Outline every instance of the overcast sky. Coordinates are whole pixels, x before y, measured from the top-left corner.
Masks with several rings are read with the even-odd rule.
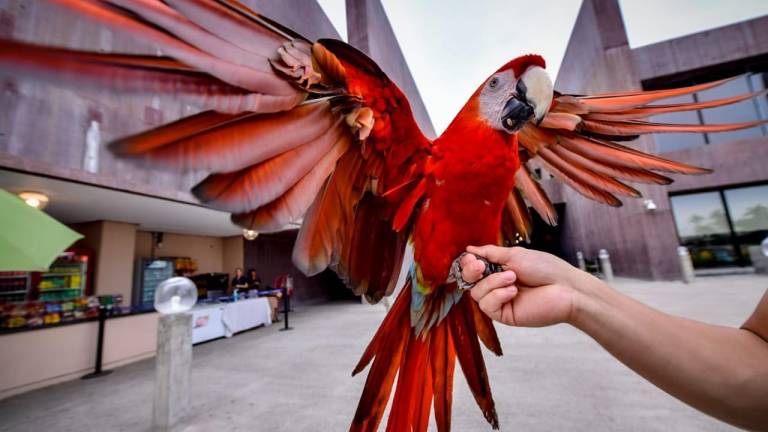
[[[480,83],[495,70],[510,59],[526,53],[537,53],[544,57],[554,81],[581,3],[577,0],[540,0],[534,1],[490,0],[381,0],[437,132],[441,133]],[[641,46],[768,14],[768,0],[620,0],[631,47]],[[341,34],[346,38],[345,0],[317,0]]]

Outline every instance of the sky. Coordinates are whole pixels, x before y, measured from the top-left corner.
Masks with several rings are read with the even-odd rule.
[[[554,81],[582,1],[578,0],[549,0],[525,1],[515,0],[381,0],[437,133],[441,133],[481,82],[500,66],[513,58],[526,53],[537,53],[545,58],[548,70]],[[619,0],[631,47],[638,47],[768,14],[768,0]],[[346,37],[345,0],[317,0],[342,36]]]

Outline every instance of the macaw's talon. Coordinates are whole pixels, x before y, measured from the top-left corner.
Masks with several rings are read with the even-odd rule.
[[[447,282],[455,282],[460,290],[468,290],[474,287],[477,282],[494,273],[503,272],[501,265],[490,262],[483,257],[474,255],[478,260],[484,263],[485,269],[481,278],[476,281],[471,283],[464,280],[462,276],[461,259],[465,256],[470,254],[468,252],[464,252],[455,259],[452,263]]]

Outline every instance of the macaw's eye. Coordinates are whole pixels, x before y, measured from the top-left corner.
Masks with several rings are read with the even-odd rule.
[[[495,77],[491,79],[489,83],[490,88],[495,88],[498,86],[499,80],[497,77]]]

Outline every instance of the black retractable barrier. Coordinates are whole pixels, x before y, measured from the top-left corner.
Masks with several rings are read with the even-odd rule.
[[[107,307],[102,305],[99,306],[98,325],[97,348],[94,372],[83,376],[81,379],[91,379],[111,374],[113,370],[103,370],[102,365],[103,347],[105,322],[107,318]]]
[[[287,291],[284,287],[282,290],[283,294],[283,309],[282,313],[283,313],[285,317],[285,321],[284,326],[280,331],[292,330],[293,328],[289,326],[289,312],[291,311],[290,306],[290,297]]]

